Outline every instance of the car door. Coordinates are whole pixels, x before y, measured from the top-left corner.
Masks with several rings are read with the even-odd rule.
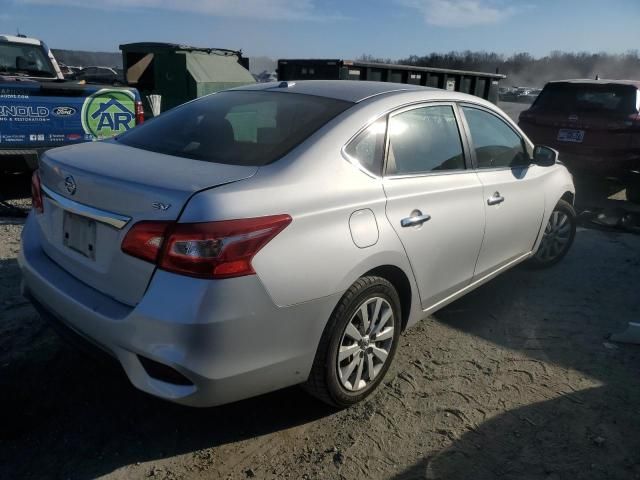
[[[484,223],[483,188],[475,172],[468,167],[466,150],[460,133],[456,105],[447,103],[434,103],[412,106],[392,113],[388,120],[386,158],[383,185],[387,198],[386,215],[403,244],[417,282],[423,309],[432,307],[468,284],[472,278],[475,264],[482,242]]]
[[[483,202],[486,220],[485,233],[474,276],[480,278],[531,252],[540,229],[544,211],[544,189],[542,168],[531,163],[531,152],[525,140],[518,131],[497,113],[476,105],[466,104],[461,106],[471,146],[473,162],[483,187]]]

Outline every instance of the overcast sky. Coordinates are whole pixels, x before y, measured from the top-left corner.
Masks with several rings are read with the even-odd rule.
[[[110,51],[118,51],[118,44],[139,41],[164,41],[202,46],[241,49],[249,56],[351,58],[365,53],[395,59],[417,54],[455,50],[482,50],[509,53],[526,51],[540,57],[553,50],[622,52],[640,48],[640,0],[305,0],[0,0],[0,33],[22,33],[42,39],[52,48]]]

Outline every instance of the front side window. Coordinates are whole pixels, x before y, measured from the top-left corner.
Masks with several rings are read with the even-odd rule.
[[[252,91],[225,91],[196,100],[162,114],[157,118],[141,125],[116,138],[123,144],[150,151],[202,161],[234,165],[261,166],[273,162],[304,141],[326,123],[353,104],[349,102],[322,97],[298,94]]]
[[[528,165],[530,162],[522,138],[503,121],[494,115],[479,109],[468,107],[462,107],[469,128],[478,168],[510,168]]]
[[[382,170],[383,157],[384,153],[384,141],[386,129],[386,118],[377,121],[363,131],[353,140],[349,144],[345,150],[348,156],[356,160],[363,168],[376,175],[380,175]]]
[[[452,105],[415,108],[395,115],[390,118],[388,127],[389,143],[387,165],[387,175],[404,175],[443,171],[458,170],[465,168],[464,155],[458,127]]]

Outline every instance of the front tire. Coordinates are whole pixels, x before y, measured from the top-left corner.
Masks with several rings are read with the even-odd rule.
[[[629,202],[636,204],[640,204],[640,180],[638,180],[628,184],[626,188],[626,197]]]
[[[572,205],[561,199],[554,209],[545,228],[541,242],[537,251],[529,262],[532,267],[537,268],[545,268],[556,264],[567,254],[574,240],[576,231],[577,221],[577,216]]]
[[[362,401],[372,393],[383,379],[395,355],[401,330],[401,308],[398,293],[390,282],[383,278],[374,276],[366,276],[356,281],[344,295],[331,316],[323,334],[309,378],[304,386],[306,391],[324,402],[337,407],[344,408]]]

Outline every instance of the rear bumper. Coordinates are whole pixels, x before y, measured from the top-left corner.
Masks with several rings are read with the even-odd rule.
[[[589,153],[576,153],[559,150],[560,154],[559,158],[567,167],[572,173],[579,174],[595,175],[603,177],[613,177],[624,179],[631,171],[640,166],[640,152],[634,152],[604,151]],[[562,148],[562,146],[555,145],[553,148]]]
[[[340,296],[336,295],[288,307],[276,307],[256,275],[218,281],[200,280],[157,270],[141,302],[135,308],[122,304],[85,285],[62,269],[45,254],[40,245],[40,230],[32,213],[23,229],[22,250],[18,259],[23,275],[23,289],[49,317],[61,322],[75,334],[104,350],[119,361],[131,381],[137,388],[156,396],[189,406],[209,406],[227,403],[303,382],[307,380],[323,328]],[[187,379],[189,384],[169,383],[149,374],[141,361],[141,357],[171,368]]]

